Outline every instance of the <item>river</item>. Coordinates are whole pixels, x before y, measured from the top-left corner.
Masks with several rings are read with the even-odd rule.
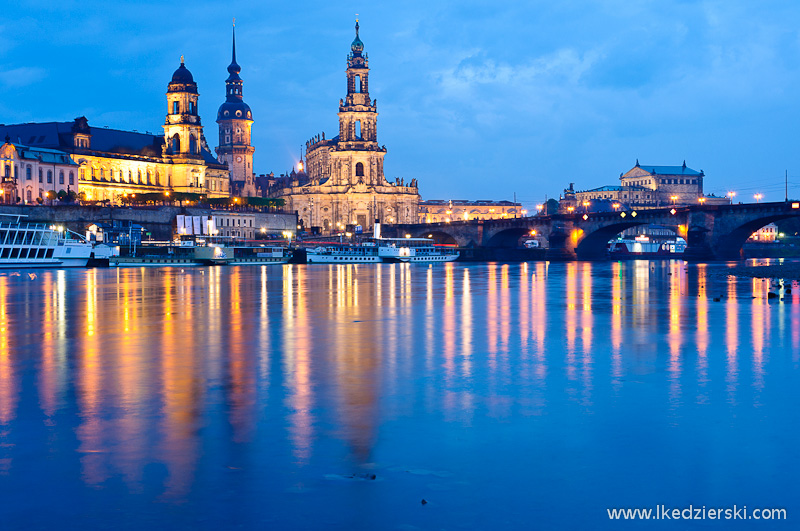
[[[727,264],[686,264],[678,260],[593,263],[304,265],[185,268],[53,270],[0,276],[0,517],[3,529],[60,528],[101,529],[616,529],[638,525],[609,521],[608,508],[713,507],[786,508],[789,520],[800,518],[798,399],[800,395],[800,288],[789,291],[771,281],[726,276]],[[649,522],[648,529],[727,528],[725,521]],[[768,300],[770,290],[785,298]]]

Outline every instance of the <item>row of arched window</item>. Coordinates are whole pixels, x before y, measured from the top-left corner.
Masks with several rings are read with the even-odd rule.
[[[33,169],[31,164],[25,166],[25,181],[33,181]],[[66,179],[64,170],[58,170],[58,184],[65,184]],[[48,169],[46,172],[46,184],[53,184],[53,170]],[[44,184],[45,180],[45,172],[43,168],[39,168],[38,173],[38,182]],[[12,178],[11,168],[11,164],[5,164],[4,177],[8,178]],[[68,184],[74,185],[74,171],[69,171],[68,178]],[[19,167],[15,165],[15,174],[19,175]]]
[[[89,179],[93,180],[131,183],[138,184],[154,185],[158,186],[161,185],[161,174],[157,169],[153,173],[149,168],[143,173],[141,169],[137,170],[135,177],[132,170],[128,170],[127,174],[122,170],[115,171],[114,169],[96,168],[93,165],[90,169]],[[80,172],[80,179],[86,180],[85,170],[81,167]]]
[[[179,133],[175,133],[171,139],[171,149],[173,153],[181,153],[181,143]],[[190,134],[189,141],[189,153],[198,155],[199,151],[196,137],[192,134]]]
[[[196,102],[190,100],[188,107],[188,114],[193,115],[197,115],[197,106]],[[181,114],[180,103],[179,101],[175,100],[172,103],[172,110],[171,114]]]

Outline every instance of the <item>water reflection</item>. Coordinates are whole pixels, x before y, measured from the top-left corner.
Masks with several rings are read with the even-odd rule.
[[[446,425],[454,443],[471,428],[486,429],[487,419],[505,425],[564,416],[576,408],[588,415],[601,414],[634,396],[656,410],[670,410],[674,423],[691,414],[691,406],[712,407],[715,397],[728,396],[728,406],[765,404],[775,374],[800,360],[800,289],[791,292],[791,303],[769,302],[768,283],[725,276],[722,266],[640,261],[607,263],[451,264],[421,267],[407,264],[108,270],[42,272],[35,280],[0,275],[0,475],[15,476],[19,460],[30,460],[17,441],[40,438],[49,451],[68,455],[81,480],[70,488],[118,488],[127,493],[146,492],[150,500],[187,502],[199,486],[219,481],[234,491],[241,486],[220,476],[225,471],[243,471],[266,494],[320,478],[331,469],[345,472],[390,461],[406,464],[413,452],[403,429]],[[257,478],[265,470],[273,471],[272,484]]]

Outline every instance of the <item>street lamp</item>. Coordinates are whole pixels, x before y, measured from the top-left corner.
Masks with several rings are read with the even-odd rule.
[[[731,204],[733,203],[733,199],[736,195],[736,192],[732,191],[731,191],[726,195],[728,196],[731,203]]]
[[[572,213],[575,209],[576,208],[572,206],[568,206],[570,207],[567,207],[568,212]]]
[[[676,195],[672,195],[671,198],[673,206],[676,202],[678,198],[678,196]]]
[[[706,198],[705,197],[702,197],[698,198],[698,200],[702,206],[706,202]]]
[[[761,193],[758,193],[754,195],[755,200],[756,198],[757,203],[761,201],[759,200],[763,197]]]

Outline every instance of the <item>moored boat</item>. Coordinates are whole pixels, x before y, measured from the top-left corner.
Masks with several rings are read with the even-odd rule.
[[[22,215],[0,214],[0,269],[80,267],[85,267],[93,252],[92,244],[88,242],[81,236],[60,226],[41,223],[31,223],[21,222]],[[5,218],[15,218],[6,222]]]
[[[640,235],[633,238],[620,238],[610,241],[608,245],[609,256],[616,259],[629,258],[663,258],[680,257],[684,252],[687,246],[686,242],[683,238],[679,237],[661,240],[655,240],[645,235]]]
[[[459,252],[454,249],[435,246],[432,239],[424,238],[372,238],[358,245],[352,245],[334,244],[307,249],[306,263],[377,263],[392,262],[425,263],[450,262],[458,258]]]

